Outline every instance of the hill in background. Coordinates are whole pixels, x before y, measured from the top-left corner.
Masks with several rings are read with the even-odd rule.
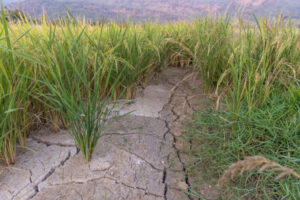
[[[252,15],[253,12],[259,15],[270,16],[278,15],[278,13],[282,13],[286,16],[290,16],[294,19],[300,19],[300,0],[175,0],[177,1],[171,0],[4,0],[4,4],[10,9],[19,9],[33,17],[40,17],[44,10],[49,18],[55,18],[59,16],[62,16],[65,11],[66,6],[74,16],[86,17],[88,19],[93,19],[106,18],[120,21],[128,19],[137,21],[156,20],[163,22],[167,21],[188,20],[192,19],[196,17],[210,13],[223,12],[227,10],[229,14],[234,15],[240,10],[244,10],[244,14],[247,16]]]

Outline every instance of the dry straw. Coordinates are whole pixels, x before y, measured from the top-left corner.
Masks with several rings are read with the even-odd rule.
[[[234,179],[238,173],[242,176],[244,172],[253,170],[259,168],[257,172],[262,172],[266,171],[271,172],[279,172],[279,176],[276,176],[275,180],[278,180],[283,178],[289,175],[293,176],[299,179],[300,179],[300,175],[293,170],[287,167],[281,165],[266,158],[262,156],[254,156],[250,157],[247,157],[243,160],[233,163],[229,168],[229,169],[224,172],[222,176],[219,180],[217,186],[221,187],[227,182],[229,178]]]

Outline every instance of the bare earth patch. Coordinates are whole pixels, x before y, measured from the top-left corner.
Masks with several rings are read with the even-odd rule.
[[[184,121],[189,117],[192,112],[204,106],[194,95],[203,94],[199,80],[194,77],[181,81],[192,72],[177,68],[169,68],[162,72],[158,84],[152,83],[136,98],[135,102],[122,109],[119,113],[123,113],[134,110],[131,114],[115,122],[113,126],[102,135],[90,163],[86,163],[83,157],[78,151],[72,139],[66,131],[54,132],[46,128],[31,134],[28,140],[28,150],[23,153],[19,153],[14,166],[4,168],[4,172],[0,176],[0,200],[25,200],[29,199],[36,200],[98,200],[102,199],[113,200],[123,199],[138,200],[175,200],[194,199],[185,193],[191,184],[191,178],[186,175],[186,165],[190,158],[179,150],[186,148],[191,148],[192,144],[183,138]]]

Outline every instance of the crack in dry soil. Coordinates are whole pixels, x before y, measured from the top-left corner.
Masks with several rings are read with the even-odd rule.
[[[179,152],[180,152],[178,148],[176,147],[177,139],[176,137],[172,132],[169,126],[169,124],[167,120],[165,120],[166,124],[166,126],[168,130],[166,133],[166,135],[169,134],[173,137],[173,142],[172,146],[174,149],[178,158],[178,159],[180,162],[182,166],[182,170],[185,175],[185,181],[186,183],[189,187],[188,191],[190,192],[190,186],[191,186],[189,182],[189,178],[186,172],[186,169],[185,164],[182,160]],[[166,182],[165,185],[165,194],[164,199],[167,200],[167,196],[166,195],[168,190],[168,186]],[[167,176],[167,173],[165,173],[164,178],[165,180]],[[189,195],[188,194],[188,198],[192,200],[192,197]],[[176,118],[177,119],[180,117]]]
[[[71,153],[69,150],[67,157],[59,163],[60,164],[56,166],[51,168],[48,172],[41,180],[42,181],[40,181],[33,186],[33,188],[35,192],[35,193],[31,195],[28,199],[32,199],[38,194],[39,190],[39,185],[43,182],[47,180],[55,171],[58,168],[64,165],[72,156],[71,157]],[[77,151],[76,153],[77,155],[79,151]],[[32,172],[31,175],[32,177]],[[31,176],[30,179],[31,181]]]
[[[122,147],[119,145],[117,145],[112,142],[107,142],[110,144],[121,150],[133,155],[139,159],[145,162],[146,163],[153,169],[161,172],[162,171],[164,170],[162,169],[160,169],[156,167],[150,162],[146,160],[146,159],[131,151],[127,149]]]
[[[94,178],[83,181],[72,181],[59,184],[49,184],[52,186],[58,186],[67,185],[76,184],[80,185],[84,184],[88,182],[94,182],[99,180],[103,180],[106,179],[115,182],[116,184],[120,184],[126,187],[131,189],[135,189],[143,191],[145,195],[148,195],[156,197],[164,197],[161,195],[157,195],[159,194],[152,193],[147,190],[147,188],[138,187],[136,186],[132,186],[123,182],[120,181],[112,177],[108,176],[104,176],[102,177]]]
[[[31,139],[37,142],[38,143],[44,144],[48,147],[49,146],[56,145],[54,146],[67,147],[76,147],[75,143],[74,145],[72,144],[64,144],[57,142],[51,142],[44,140],[41,139],[34,136],[34,135],[30,137],[32,138]]]
[[[137,135],[142,136],[140,135],[144,136],[148,136],[153,137],[157,139],[161,139],[159,136],[151,134],[141,133],[122,133],[112,132],[108,132],[103,134],[99,137],[101,138],[102,137],[115,135],[120,136],[126,136]]]
[[[180,155],[180,151],[176,146],[177,142],[177,138],[172,131],[172,128],[171,128],[167,119],[161,119],[165,121],[165,124],[167,128],[167,130],[164,134],[164,139],[166,139],[166,135],[169,134],[171,135],[173,139],[173,143],[172,146],[176,153],[177,157],[180,162],[182,166],[182,172],[184,173],[185,177],[185,182],[188,186],[188,192],[190,192],[190,189],[191,185],[189,181],[189,177],[186,170],[186,166],[184,162],[182,160]],[[173,99],[180,84],[181,83],[185,81],[185,78],[184,78],[174,86],[171,91],[168,103],[164,105],[164,106],[161,112],[162,112],[168,108],[169,107],[170,107],[171,115],[171,122],[175,122],[179,120],[181,116],[175,111],[175,105],[172,106]],[[165,168],[164,170],[163,179],[163,183],[165,183],[164,195],[164,199],[167,200],[168,185],[165,181],[167,177],[167,172]],[[188,106],[192,109],[191,105],[188,98],[188,95],[184,95],[184,97],[186,101]],[[189,194],[188,197],[190,200],[194,200],[193,199]],[[191,147],[192,143],[190,141],[190,149],[193,148]]]
[[[32,183],[31,176],[32,178],[32,174],[31,170],[27,170],[30,176],[29,179],[30,183],[26,185],[15,194],[12,193],[14,192],[9,191],[12,195],[12,200],[13,200],[21,193],[24,188],[28,187],[29,184]]]
[[[182,125],[181,118],[184,117],[184,113],[178,112],[176,110],[179,106],[174,99],[176,97],[184,98],[185,102],[180,102],[185,108],[185,103],[190,110],[195,111],[189,99],[189,95],[178,90],[179,87],[188,87],[181,85],[186,81],[185,79],[187,72],[183,73],[179,70],[180,77],[184,76],[182,80],[172,81],[166,78],[165,82],[171,87],[170,94],[167,101],[158,113],[160,117],[152,119],[157,119],[164,123],[166,131],[162,132],[162,136],[141,132],[143,133],[127,132],[116,132],[118,131],[104,133],[101,137],[114,135],[119,136],[129,136],[133,135],[148,136],[154,137],[163,141],[163,144],[160,144],[159,148],[162,149],[164,144],[170,144],[171,150],[177,158],[177,162],[179,165],[178,171],[184,178],[184,182],[188,187],[187,191],[190,192],[190,188],[191,186],[185,163],[181,156],[180,150],[177,146],[178,140],[180,136],[174,133],[174,129],[179,127],[173,127],[175,122]],[[162,183],[162,195],[154,193],[153,188],[151,193],[147,187],[148,186],[133,186],[125,182],[114,177],[104,175],[100,177],[87,179],[80,181],[69,181],[57,184],[53,184],[47,180],[55,174],[57,169],[61,168],[79,153],[78,148],[76,153],[72,155],[71,150],[69,150],[67,155],[60,163],[49,170],[40,181],[31,186],[34,190],[34,192],[28,199],[39,199],[35,197],[41,192],[39,187],[41,183],[46,182],[49,186],[58,187],[63,185],[78,184],[85,184],[88,182],[93,182],[104,179],[110,180],[125,187],[135,190],[143,191],[144,194],[159,198],[163,198],[165,200],[174,200],[167,197],[173,188],[169,188],[168,178],[173,175],[168,173],[168,170],[175,171],[171,166],[165,166],[164,162],[171,163],[170,152],[165,160],[162,160],[163,168],[159,168],[147,159],[147,155],[141,155],[126,148],[111,142],[105,141],[108,143],[118,149],[132,155],[144,162],[154,170],[158,172]],[[41,143],[47,146],[57,146],[66,148],[73,147],[76,145],[44,140],[39,137],[31,136],[31,139],[38,143]],[[32,185],[34,183],[32,171],[29,169],[29,181]],[[189,140],[189,148],[192,149],[192,142]],[[105,174],[112,168],[110,167],[105,170]],[[191,196],[187,195],[188,199],[193,200]],[[17,193],[12,197],[14,198],[20,193]],[[170,136],[169,140],[166,136]],[[80,195],[83,200],[82,193]],[[184,189],[177,189],[182,191]],[[154,125],[153,129],[155,129]]]

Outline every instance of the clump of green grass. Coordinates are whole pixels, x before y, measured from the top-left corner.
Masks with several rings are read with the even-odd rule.
[[[300,36],[298,30],[293,27],[290,23],[283,23],[281,18],[280,18],[272,24],[268,21],[259,20],[256,17],[257,25],[253,27],[244,25],[243,20],[241,23],[240,36],[239,36],[236,44],[233,44],[233,50],[231,56],[228,61],[231,67],[223,73],[219,80],[219,84],[225,83],[226,90],[229,90],[229,100],[232,104],[227,108],[234,113],[239,113],[243,103],[247,103],[249,117],[251,117],[252,112],[252,108],[262,106],[273,90],[279,87],[284,87],[289,88],[297,79],[297,73],[299,76],[299,64],[300,58],[299,53],[299,48]]]
[[[232,27],[230,23],[230,18],[226,17],[219,16],[215,16],[215,18],[209,17],[196,20],[191,41],[192,41],[192,45],[190,47],[194,60],[194,67],[198,70],[201,77],[207,89],[208,89],[217,83],[220,77],[229,67],[228,59],[232,50],[233,31]]]
[[[118,73],[118,77],[112,77],[112,73],[114,66],[110,61],[110,54],[106,52],[101,52],[100,45],[100,41],[89,46],[85,43],[81,37],[86,37],[84,28],[79,32],[72,31],[72,24],[67,24],[66,30],[62,29],[62,33],[66,39],[64,42],[53,40],[50,37],[46,42],[52,48],[47,48],[43,53],[43,58],[48,58],[45,67],[41,67],[40,75],[41,79],[38,81],[46,88],[47,93],[37,91],[36,98],[40,100],[63,117],[70,126],[69,134],[73,137],[76,144],[83,154],[86,160],[89,161],[100,137],[100,136],[106,125],[107,120],[114,108],[111,101],[114,88],[120,79],[123,69]],[[98,50],[92,51],[93,47]],[[92,56],[94,60],[89,60]],[[54,32],[50,34],[55,34],[55,27]],[[102,57],[106,54],[105,58]]]
[[[218,113],[214,109],[201,111],[196,114],[193,122],[194,126],[191,130],[191,135],[189,139],[199,143],[191,153],[195,159],[203,161],[201,166],[206,172],[206,179],[217,180],[230,165],[250,156],[262,155],[299,173],[300,163],[299,145],[300,119],[299,79],[300,65],[299,49],[300,33],[288,20],[285,24],[280,17],[272,23],[256,18],[256,25],[246,24],[241,20],[236,39],[232,41],[226,69],[223,73],[219,73],[218,83],[212,87],[216,86],[216,95],[221,95],[226,103]],[[286,177],[281,180],[275,180],[274,173],[263,172],[259,173],[253,171],[236,180],[225,189],[222,198],[227,199],[300,199],[299,180],[292,177]],[[190,171],[198,169],[196,165],[191,165]]]
[[[202,159],[201,166],[198,166],[190,171],[197,170],[197,167],[204,168],[206,176],[205,180],[218,179],[231,163],[241,160],[248,156],[264,155],[271,160],[288,167],[299,173],[300,164],[299,161],[300,156],[299,151],[299,127],[300,116],[299,113],[299,97],[289,96],[291,93],[283,93],[283,95],[273,95],[268,99],[266,104],[259,108],[254,108],[252,118],[248,117],[248,110],[246,106],[238,113],[233,114],[227,111],[223,111],[216,113],[212,110],[201,111],[195,115],[194,127],[191,131],[191,140],[199,144],[195,149],[191,152],[195,159]],[[234,183],[228,185],[224,198],[229,198],[233,190],[236,196],[230,198],[235,198],[276,199],[280,197],[286,197],[283,199],[298,199],[300,195],[297,184],[299,188],[300,180],[292,177],[287,177],[278,181],[273,179],[277,174],[265,172],[260,173],[254,172],[248,172],[242,177],[235,179]],[[298,99],[296,102],[294,98]]]

